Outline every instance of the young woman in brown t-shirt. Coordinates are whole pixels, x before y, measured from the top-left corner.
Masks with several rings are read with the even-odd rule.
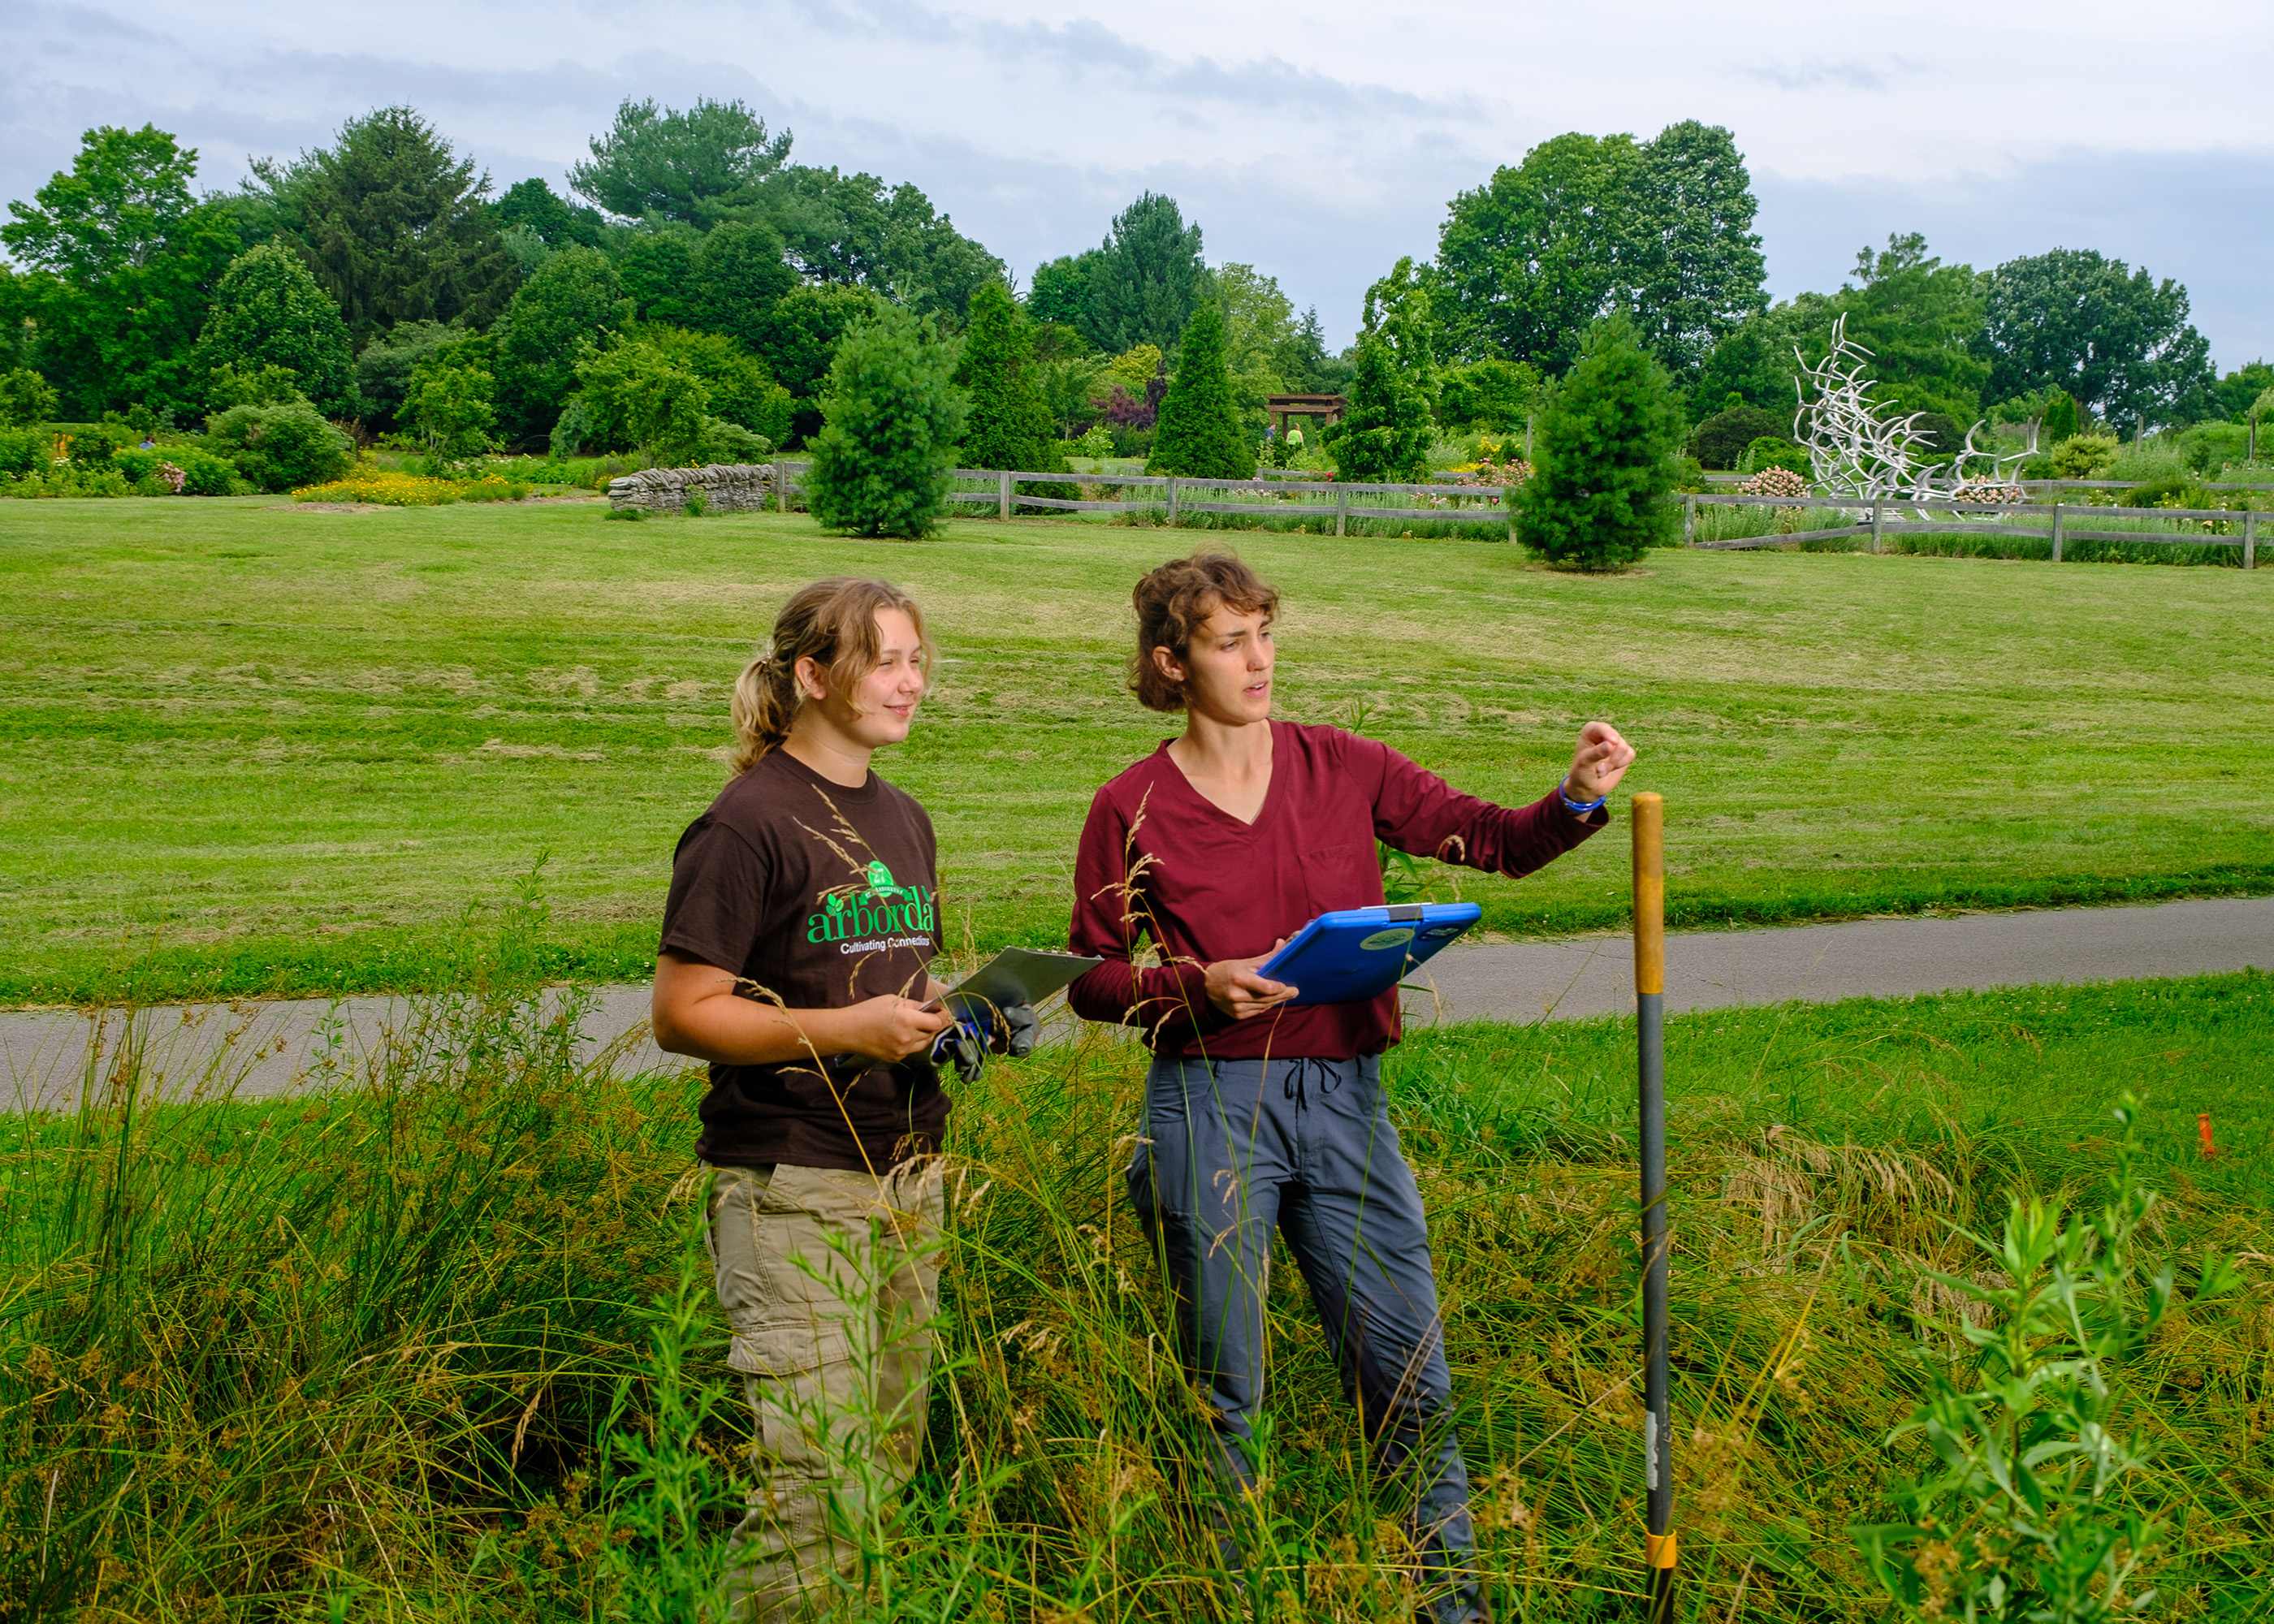
[[[938,1150],[948,1107],[930,1052],[952,1018],[930,1004],[941,989],[928,966],[939,943],[934,831],[920,804],[870,771],[874,751],[905,741],[926,688],[932,653],[916,604],[888,583],[840,577],[802,589],[780,612],[768,648],[743,671],[734,690],[735,777],[679,842],[651,998],[653,1034],[662,1049],[711,1063],[698,1154],[713,1169],[708,1214],[717,1287],[756,1418],[757,1482],[729,1556],[732,1615],[787,1620],[819,1607],[857,1549],[846,1538],[884,1515],[913,1471],[923,1432],[942,1197]]]

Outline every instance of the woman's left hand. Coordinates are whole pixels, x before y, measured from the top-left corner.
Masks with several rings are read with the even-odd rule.
[[[1614,727],[1605,722],[1591,721],[1582,728],[1570,770],[1562,786],[1564,794],[1572,801],[1589,802],[1611,793],[1636,757],[1636,751]]]

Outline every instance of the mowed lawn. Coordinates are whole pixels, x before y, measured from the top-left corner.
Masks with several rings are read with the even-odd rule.
[[[1123,691],[1131,584],[1144,568],[1196,545],[1233,545],[1283,588],[1281,710],[1296,720],[1354,722],[1480,795],[1529,801],[1556,782],[1583,719],[1613,719],[1642,751],[1629,786],[1667,796],[1670,910],[1678,922],[1757,921],[1939,906],[2010,906],[2274,888],[2274,711],[2267,698],[2274,572],[1819,554],[1660,553],[1624,576],[1559,575],[1505,545],[960,521],[929,543],[868,543],[826,537],[802,515],[606,523],[592,501],[341,514],[250,500],[0,502],[0,997],[19,1000],[444,985],[520,888],[544,899],[543,949],[563,974],[636,975],[646,964],[676,836],[722,783],[729,686],[787,591],[826,573],[884,574],[925,604],[944,658],[913,742],[878,764],[930,808],[941,837],[946,922],[959,946],[1061,939],[1074,838],[1094,787],[1174,729]],[[1439,887],[1483,902],[1494,929],[1525,934],[1616,927],[1625,915],[1623,833],[1519,883],[1446,870]]]

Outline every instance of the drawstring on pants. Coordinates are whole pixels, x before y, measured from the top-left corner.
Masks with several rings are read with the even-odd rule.
[[[1299,1057],[1284,1062],[1288,1068],[1283,1082],[1284,1097],[1296,1103],[1299,1109],[1307,1109],[1308,1103],[1306,1078],[1310,1068],[1316,1068],[1320,1079],[1321,1096],[1330,1094],[1341,1080],[1341,1072],[1334,1062],[1314,1057]]]

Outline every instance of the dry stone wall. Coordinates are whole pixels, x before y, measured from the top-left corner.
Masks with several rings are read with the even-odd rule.
[[[611,480],[607,493],[613,508],[618,510],[678,511],[683,508],[691,492],[701,491],[710,511],[755,511],[765,508],[772,500],[775,468],[772,464],[710,465],[696,468],[651,469]]]

